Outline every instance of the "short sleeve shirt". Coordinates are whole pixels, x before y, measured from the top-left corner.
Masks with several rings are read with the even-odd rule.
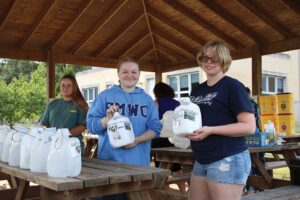
[[[56,127],[57,129],[64,128],[72,128],[80,124],[86,125],[86,117],[80,108],[77,106],[71,101],[65,101],[62,99],[56,99],[49,103],[40,121],[42,123],[46,124],[50,127]],[[82,135],[77,136],[79,137],[80,141],[82,140]]]
[[[193,89],[190,97],[191,101],[195,103],[200,107],[202,118],[202,126],[214,126],[231,124],[237,122],[237,115],[242,112],[247,112],[252,113],[252,108],[243,84],[237,80],[224,75],[224,77],[212,86],[208,86],[206,81]],[[197,161],[203,164],[208,164],[220,160],[224,158],[243,151],[247,149],[246,143],[244,137],[230,137],[218,135],[211,135],[201,141],[191,141],[191,146]]]

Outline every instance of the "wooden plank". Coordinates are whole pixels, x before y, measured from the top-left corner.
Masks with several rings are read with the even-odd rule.
[[[144,200],[151,200],[150,194],[146,191],[135,191],[137,192],[133,192],[127,193],[127,196],[128,200],[135,200],[139,199]]]
[[[6,11],[5,12],[5,13],[0,22],[0,32],[1,32],[8,20],[12,13],[12,12],[16,5],[16,1],[18,0],[11,0]]]
[[[242,200],[272,200],[299,200],[300,198],[300,186],[290,185],[291,186],[282,187],[270,190],[265,190],[267,191],[260,192],[253,194],[247,195],[242,197]]]
[[[152,27],[150,23],[149,17],[147,13],[147,9],[146,2],[143,0],[142,1],[143,9],[145,16],[147,25],[151,39],[152,45],[153,45],[153,49],[155,54],[156,60],[154,61],[158,62],[158,55],[156,47],[156,44],[154,40],[152,29]]]
[[[69,53],[74,54],[75,54],[91,39],[99,30],[103,28],[105,24],[107,24],[114,15],[127,3],[127,0],[123,0],[125,1],[117,1],[105,14],[102,18],[98,20],[96,24],[92,26],[88,33],[84,34],[83,38],[78,42],[76,43]]]
[[[287,161],[275,161],[271,162],[266,162],[265,165],[266,170],[271,170],[279,168],[287,167],[288,166],[286,162]]]
[[[83,161],[83,166],[86,167],[98,169],[116,174],[116,176],[114,176],[110,177],[110,183],[117,183],[121,182],[128,181],[128,178],[132,180],[133,181],[152,180],[153,178],[153,173],[148,171],[140,171],[133,169],[123,167],[117,164],[109,164],[105,162],[103,163],[97,161],[99,160],[96,159],[94,159],[90,161]]]
[[[138,182],[122,183],[106,185],[81,189],[79,189],[68,191],[62,191],[56,192],[52,190],[45,188],[41,188],[41,199],[50,200],[48,199],[63,200],[77,200],[84,199],[90,197],[100,196],[107,195],[123,193],[128,193],[134,191],[140,191],[154,189],[154,185],[153,181],[141,181],[143,182]]]
[[[208,31],[212,34],[223,40],[235,49],[241,48],[242,46],[239,42],[239,41],[225,34],[226,33],[221,31],[216,27],[218,26],[214,26],[207,22],[208,19],[203,18],[202,16],[192,12],[182,3],[180,3],[170,0],[164,0],[165,5],[169,6],[171,8],[175,11],[181,14],[191,21],[200,26]]]
[[[157,200],[188,200],[188,196],[180,193],[178,192],[170,191],[155,189],[156,190],[151,190],[150,193],[151,198]]]
[[[262,93],[262,59],[261,50],[259,46],[255,45],[253,46],[252,63],[252,94],[255,95],[261,95]]]
[[[17,193],[15,199],[15,200],[24,199],[26,195],[29,185],[29,182],[25,180],[20,180],[20,183],[18,187]]]
[[[265,23],[271,27],[272,27],[272,29],[280,34],[286,38],[289,38],[294,36],[295,35],[289,32],[289,31],[285,29],[285,27],[277,22],[264,11],[257,6],[256,7],[255,2],[251,2],[244,0],[238,0],[237,2],[249,11],[255,16],[259,18]]]
[[[0,161],[0,166],[1,166],[0,170],[5,173],[20,178],[37,184],[42,185],[56,191],[60,191],[67,190],[83,188],[83,181],[75,178],[56,178],[50,177],[45,173],[36,173],[32,172],[29,170],[20,169],[19,167],[14,167],[8,166],[8,164],[1,162]]]
[[[0,190],[0,195],[1,199],[6,200],[11,199],[15,199],[17,193],[17,189],[15,188],[13,189],[8,189]],[[27,198],[35,198],[40,196],[40,186],[30,186],[27,191],[26,195],[24,196]]]
[[[48,1],[47,5],[43,7],[43,9],[40,13],[40,14],[35,20],[31,28],[23,40],[20,45],[23,50],[27,45],[28,43],[35,34],[40,26],[41,26],[42,22],[49,16],[52,11],[52,10],[55,6],[56,2],[58,2],[58,0],[50,0],[52,1]]]

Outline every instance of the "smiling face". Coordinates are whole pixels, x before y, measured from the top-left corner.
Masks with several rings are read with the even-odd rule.
[[[220,62],[215,56],[211,47],[208,47],[205,52],[202,59],[201,60],[201,66],[202,68],[205,72],[208,77],[219,76],[217,75],[224,74],[222,66]]]
[[[126,91],[132,91],[135,87],[139,79],[139,77],[140,73],[138,64],[134,62],[124,62],[119,66],[118,75],[122,89]]]
[[[69,79],[62,79],[60,85],[60,90],[62,95],[65,100],[72,100],[73,90],[73,84],[71,80]]]

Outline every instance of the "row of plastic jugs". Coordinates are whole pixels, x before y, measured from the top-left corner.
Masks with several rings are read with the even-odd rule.
[[[30,130],[23,126],[17,126],[15,130],[11,130],[3,125],[0,129],[0,157],[1,161],[6,162],[11,166],[19,166],[24,169],[29,169],[33,172],[46,173],[50,176],[55,177],[71,177],[79,175],[81,170],[81,152],[80,143],[78,139],[74,137],[70,138],[68,129],[60,129],[56,132],[56,128],[41,128],[35,127]],[[60,166],[56,164],[60,162]]]

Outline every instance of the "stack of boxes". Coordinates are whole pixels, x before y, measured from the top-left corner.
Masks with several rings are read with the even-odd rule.
[[[275,126],[276,131],[276,135],[287,135],[294,134],[295,132],[295,118],[293,110],[293,94],[289,93],[281,93],[283,94],[271,95],[259,96],[259,105],[261,113],[261,124],[263,129],[264,125],[265,123],[266,125],[269,120],[273,122]]]

